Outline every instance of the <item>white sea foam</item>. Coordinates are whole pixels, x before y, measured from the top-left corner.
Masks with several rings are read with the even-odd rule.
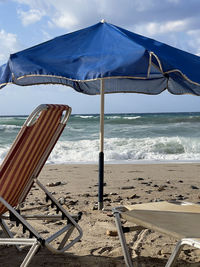
[[[106,115],[105,118],[109,120],[110,118],[110,120],[119,119],[124,119],[122,120],[126,119],[129,120],[133,120],[141,118],[141,116],[116,116],[118,115],[114,116],[110,116]]]
[[[48,163],[54,163],[58,164],[60,163],[81,162],[92,162],[97,161],[98,157],[98,152],[99,144],[98,140],[83,140],[79,141],[58,141],[47,162]]]
[[[159,138],[143,138],[139,139],[129,138],[131,139],[123,138],[105,138],[105,161],[111,161],[113,162],[118,161],[153,160],[157,161],[168,160],[189,160],[191,161],[200,159],[200,147],[199,140],[195,139],[191,139],[188,143],[188,138],[171,137],[173,138],[168,137],[168,138],[161,137]],[[54,150],[51,154],[48,160],[48,163],[59,163],[82,162],[98,162],[99,144],[99,140],[98,139],[94,140],[70,141],[59,141]]]
[[[200,143],[198,138],[190,138],[192,139],[176,137],[161,137],[157,138],[143,138],[139,139],[133,138],[105,138],[105,161],[110,162],[114,162],[121,161],[119,162],[144,161],[169,161],[173,160],[188,161],[198,161],[200,158]],[[53,164],[70,163],[75,162],[77,163],[92,162],[98,163],[99,147],[99,138],[94,140],[65,141],[58,141],[47,162]],[[9,149],[9,145],[0,147],[0,161],[2,161]]]
[[[0,126],[0,130],[9,130],[20,129],[21,127],[22,126],[12,125],[7,125],[1,124]]]
[[[141,118],[141,116],[132,116],[128,117],[123,117],[123,119],[133,120]]]
[[[10,147],[8,146],[4,146],[6,147],[0,147],[0,164],[2,162],[8,152]]]
[[[123,117],[119,116],[110,116],[106,115],[105,118],[109,120],[111,119],[112,120],[117,119],[121,119]]]
[[[95,118],[94,116],[90,115],[75,115],[75,117],[84,119],[88,119]]]

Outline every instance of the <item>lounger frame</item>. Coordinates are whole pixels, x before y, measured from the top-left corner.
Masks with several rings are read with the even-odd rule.
[[[126,266],[129,267],[134,267],[131,257],[128,246],[126,240],[125,233],[132,231],[138,230],[138,226],[128,227],[123,227],[122,224],[121,219],[123,218],[123,214],[127,209],[124,207],[117,207],[113,209],[113,213],[115,220],[116,225],[119,238],[123,253]],[[166,267],[170,267],[174,266],[179,255],[184,245],[188,245],[200,249],[200,239],[196,238],[181,238],[177,243],[165,266]],[[148,229],[144,226],[141,226],[141,230]],[[188,203],[191,204],[193,203]]]

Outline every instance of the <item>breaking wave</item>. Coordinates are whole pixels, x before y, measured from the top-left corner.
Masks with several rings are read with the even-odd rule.
[[[156,113],[152,114],[105,114],[105,162],[158,161],[172,161],[176,160],[183,161],[200,161],[200,113]],[[64,132],[48,159],[48,163],[94,162],[98,163],[99,145],[99,114],[82,114],[80,115],[71,115],[70,119]],[[26,118],[25,116],[0,117],[0,161],[1,163]]]

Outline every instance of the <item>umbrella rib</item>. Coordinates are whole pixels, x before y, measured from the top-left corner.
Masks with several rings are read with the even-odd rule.
[[[161,62],[158,56],[153,52],[150,53],[156,58],[156,59],[158,63],[160,71],[164,74],[164,73]],[[155,66],[156,66],[156,65],[155,64]]]

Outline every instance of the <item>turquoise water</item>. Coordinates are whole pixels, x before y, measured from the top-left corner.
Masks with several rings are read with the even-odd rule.
[[[200,113],[178,113],[118,114],[105,114],[105,161],[110,162],[115,162],[128,163],[134,161],[140,162],[149,161],[200,161]],[[87,115],[83,114],[81,115],[71,115],[68,124],[54,150],[51,154],[48,160],[49,163],[98,162],[99,140],[99,115],[93,114]],[[2,161],[10,146],[24,122],[27,116],[10,116],[8,117],[0,117],[0,161]]]

